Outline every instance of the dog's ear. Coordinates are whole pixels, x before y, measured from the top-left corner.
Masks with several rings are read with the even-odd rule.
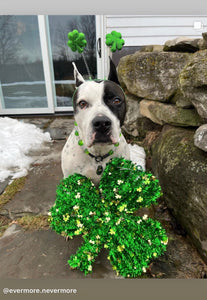
[[[117,73],[116,68],[111,58],[112,57],[109,57],[110,61],[110,69],[108,77],[108,80],[112,81],[118,84],[120,84],[119,82]]]
[[[79,87],[84,81],[85,83],[85,81],[82,76],[79,72],[74,62],[72,62],[72,63],[74,70],[74,78],[76,83],[76,87]]]

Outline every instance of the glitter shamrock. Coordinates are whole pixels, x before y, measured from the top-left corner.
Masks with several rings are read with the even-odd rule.
[[[117,50],[121,50],[122,48],[125,43],[125,42],[122,38],[122,37],[121,33],[116,31],[112,31],[111,33],[107,34],[106,35],[106,45],[110,47],[111,52],[115,52]]]
[[[83,242],[75,254],[71,256],[68,262],[71,268],[78,268],[85,273],[85,275],[92,272],[92,266],[97,256],[103,247],[109,251],[108,258],[117,274],[126,277],[137,277],[147,270],[151,260],[163,254],[166,249],[168,239],[165,231],[159,222],[150,218],[146,214],[142,217],[136,216],[133,213],[141,207],[147,207],[152,204],[156,204],[156,200],[161,194],[161,190],[157,179],[149,173],[145,172],[130,161],[122,158],[113,158],[106,166],[100,182],[99,189],[96,189],[90,179],[78,174],[74,174],[62,180],[57,189],[56,203],[51,209],[50,224],[51,228],[61,235],[71,237],[78,235],[83,235]]]
[[[83,33],[79,33],[77,29],[73,30],[73,31],[68,33],[68,45],[71,49],[74,52],[79,51],[77,52],[82,53],[87,44],[87,42],[85,38],[85,34]]]

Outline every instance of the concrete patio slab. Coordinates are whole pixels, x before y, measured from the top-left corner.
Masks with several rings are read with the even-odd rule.
[[[58,279],[65,278],[76,279],[85,278],[85,274],[78,270],[71,270],[67,262],[71,254],[74,254],[79,246],[81,245],[82,241],[81,237],[77,237],[72,240],[66,242],[64,238],[49,230],[45,230],[30,232],[26,231],[16,224],[12,224],[0,239],[0,278],[9,279],[33,279],[48,278],[46,279],[54,278]],[[94,271],[86,278],[116,278],[115,272],[112,269],[107,259],[107,253],[103,251],[97,259],[94,265]]]
[[[72,118],[57,118],[52,121],[49,125],[45,131],[50,133],[51,138],[54,140],[65,140],[69,135],[73,129],[74,127],[74,118],[70,117]]]

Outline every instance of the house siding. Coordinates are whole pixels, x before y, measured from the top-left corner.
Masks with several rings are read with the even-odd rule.
[[[125,46],[138,46],[154,44],[164,44],[167,40],[175,38],[182,36],[186,36],[192,38],[202,38],[202,32],[207,32],[207,16],[151,16],[129,15],[106,15],[106,32],[109,33],[114,30],[121,32],[124,40],[125,40]],[[194,22],[202,22],[202,29],[194,29]]]

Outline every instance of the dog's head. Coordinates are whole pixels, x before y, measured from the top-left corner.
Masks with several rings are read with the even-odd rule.
[[[114,144],[118,142],[120,134],[120,127],[123,124],[126,112],[125,95],[119,84],[116,69],[112,61],[110,59],[110,70],[108,80],[103,80],[85,81],[82,76],[78,71],[74,63],[73,62],[74,70],[74,75],[76,83],[76,90],[73,97],[73,103],[75,118],[78,125],[79,134],[88,148],[97,144]]]

